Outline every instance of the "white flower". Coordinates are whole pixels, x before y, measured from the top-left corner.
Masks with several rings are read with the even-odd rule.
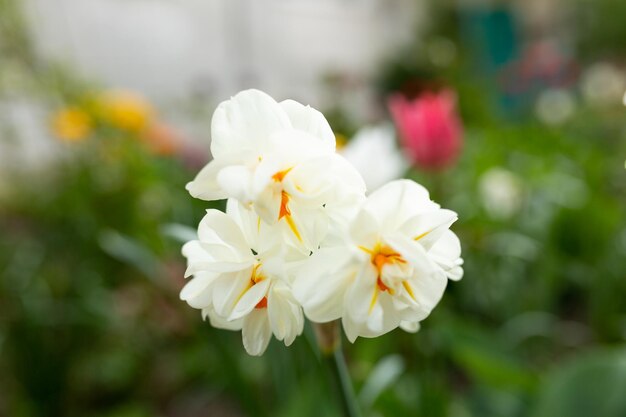
[[[513,173],[503,168],[492,168],[486,172],[480,177],[479,184],[479,191],[483,205],[490,216],[496,219],[506,219],[510,218],[520,210],[523,202],[523,185],[521,180]]]
[[[234,330],[241,329],[245,350],[252,355],[261,355],[265,350],[272,334],[289,346],[302,331],[304,319],[301,308],[291,293],[291,283],[288,278],[287,263],[292,256],[299,256],[275,239],[277,235],[254,213],[233,200],[228,200],[226,213],[209,209],[198,228],[198,239],[184,244],[183,253],[188,258],[188,268],[186,276],[195,276],[181,291],[181,298],[194,308],[202,309],[203,316],[208,317],[214,326]]]
[[[414,181],[398,180],[387,184],[370,195],[351,224],[348,241],[343,245],[323,248],[313,254],[298,271],[293,289],[295,297],[301,302],[307,317],[314,321],[325,322],[341,318],[349,340],[354,341],[358,336],[377,337],[399,326],[407,330],[416,331],[420,322],[428,315],[440,300],[448,279],[459,280],[463,275],[460,242],[448,228],[457,218],[456,213],[444,209],[430,200],[428,192]]]
[[[620,99],[626,88],[626,74],[618,68],[609,62],[599,62],[591,65],[582,74],[580,87],[583,97],[589,104],[599,106],[619,104]]]
[[[362,129],[357,132],[353,139],[349,141],[347,145],[338,151],[359,171],[365,182],[368,192],[372,192],[387,182],[401,177],[409,167],[408,162],[396,143],[394,128],[390,125],[381,125]]]
[[[560,125],[567,121],[574,113],[576,109],[576,100],[573,93],[565,89],[559,89],[553,88],[541,92],[536,102],[535,108],[535,112],[538,118],[543,122],[549,125]]]
[[[279,224],[286,239],[306,253],[317,248],[330,229],[335,229],[334,219],[345,222],[345,217],[351,214],[349,207],[364,194],[365,186],[358,172],[344,159],[335,153],[335,136],[323,115],[316,110],[291,100],[278,103],[266,94],[256,90],[247,90],[220,104],[213,115],[211,151],[214,158],[186,187],[194,197],[209,200],[233,198],[252,207],[268,225]]]

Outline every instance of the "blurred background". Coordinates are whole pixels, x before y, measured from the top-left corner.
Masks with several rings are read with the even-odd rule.
[[[192,199],[183,187],[209,159],[210,119],[216,105],[244,88],[260,88],[278,99],[293,98],[324,111],[336,133],[340,149],[363,172],[371,189],[395,177],[408,176],[429,187],[435,200],[460,214],[454,229],[462,240],[466,274],[462,281],[450,284],[442,302],[415,335],[397,330],[380,338],[344,345],[349,366],[366,416],[438,416],[626,417],[626,3],[622,0],[209,0],[0,0],[0,416],[166,417],[235,416],[340,416],[334,396],[309,326],[289,350],[274,340],[263,358],[248,358],[241,345],[241,334],[213,329],[179,298],[185,264],[179,250],[210,204]]]

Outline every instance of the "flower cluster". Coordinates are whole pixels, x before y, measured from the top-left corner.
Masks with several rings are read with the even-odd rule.
[[[459,239],[448,229],[458,216],[431,201],[426,189],[411,180],[398,180],[386,184],[367,197],[364,181],[356,169],[335,151],[335,137],[323,114],[290,99],[279,103],[258,90],[247,90],[218,105],[212,120],[212,160],[186,187],[193,196],[205,200],[228,199],[226,212],[208,210],[198,228],[198,239],[185,244],[182,251],[188,262],[187,277],[194,276],[181,292],[181,298],[196,309],[216,327],[242,331],[244,347],[250,355],[259,355],[264,352],[272,335],[289,346],[302,331],[305,317],[314,322],[326,322],[341,319],[350,342],[359,337],[376,337],[399,327],[414,332],[439,301],[449,279],[458,280],[463,274]]]

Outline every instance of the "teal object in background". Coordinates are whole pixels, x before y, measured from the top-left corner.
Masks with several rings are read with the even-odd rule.
[[[499,81],[503,72],[507,67],[518,59],[521,49],[521,41],[516,26],[515,17],[509,8],[505,6],[489,7],[482,7],[463,8],[459,11],[460,21],[461,41],[465,43],[464,47],[469,51],[471,70],[477,74],[484,77],[487,82],[493,86],[495,107],[501,110],[505,116],[512,116],[518,114],[525,106],[527,99],[517,94],[507,94]]]
[[[492,74],[518,57],[520,48],[520,42],[515,25],[515,18],[507,7],[501,6],[497,8],[469,8],[460,11],[462,39],[466,42],[466,46],[472,51],[473,63],[478,71]]]

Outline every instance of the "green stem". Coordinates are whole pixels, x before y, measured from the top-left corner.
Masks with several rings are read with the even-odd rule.
[[[361,417],[361,413],[341,347],[341,340],[338,321],[329,323],[315,325],[315,330],[321,352],[327,364],[331,369],[335,387],[338,394],[345,417]]]

